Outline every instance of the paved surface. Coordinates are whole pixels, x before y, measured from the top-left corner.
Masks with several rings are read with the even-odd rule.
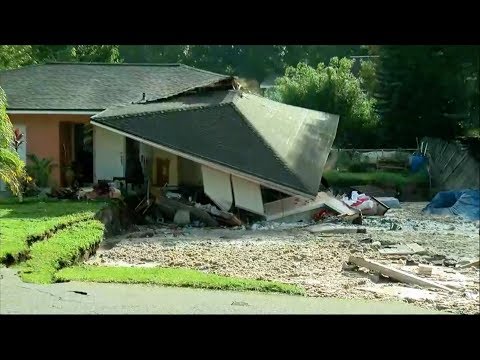
[[[400,302],[388,302],[323,298],[311,298],[295,296],[249,292],[214,291],[209,290],[138,285],[83,283],[74,282],[48,285],[37,285],[22,282],[12,269],[0,268],[0,314],[426,314],[439,313]]]

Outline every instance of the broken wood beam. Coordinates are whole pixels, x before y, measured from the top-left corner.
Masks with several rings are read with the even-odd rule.
[[[366,228],[348,227],[329,226],[325,225],[315,225],[305,229],[312,233],[338,234],[357,233],[366,233]]]
[[[433,281],[425,279],[401,270],[373,261],[365,259],[366,258],[351,255],[349,258],[349,262],[354,264],[360,267],[364,267],[370,270],[375,271],[398,281],[411,284],[418,285],[426,287],[431,287],[440,289],[452,292],[453,290],[443,285],[437,283]]]

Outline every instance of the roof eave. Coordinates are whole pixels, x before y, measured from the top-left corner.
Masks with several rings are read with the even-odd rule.
[[[294,196],[301,196],[306,198],[313,199],[317,196],[318,191],[312,192],[307,189],[302,189],[279,183],[272,179],[268,179],[236,168],[228,164],[222,163],[211,159],[207,159],[194,154],[192,154],[175,149],[169,146],[157,143],[129,133],[123,130],[102,123],[92,118],[91,120],[91,124],[111,131],[146,144],[174,154],[204,165],[219,169],[247,179],[252,180],[265,186]]]

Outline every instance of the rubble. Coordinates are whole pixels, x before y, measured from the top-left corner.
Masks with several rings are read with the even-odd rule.
[[[336,234],[343,234],[360,233],[365,234],[366,232],[366,228],[352,227],[344,227],[332,225],[315,225],[308,228],[306,229],[310,232],[313,233]]]
[[[402,203],[402,209],[392,209],[383,217],[366,217],[363,227],[367,229],[369,235],[355,233],[320,236],[305,230],[315,221],[293,223],[261,221],[229,228],[197,228],[193,223],[180,229],[166,224],[139,226],[137,232],[114,238],[116,245],[100,252],[89,262],[101,265],[187,267],[221,275],[280,281],[299,285],[305,288],[308,296],[331,296],[347,298],[375,298],[380,299],[392,297],[402,298],[428,308],[442,307],[450,312],[461,313],[479,313],[478,286],[479,271],[477,267],[453,268],[444,267],[443,263],[451,258],[463,265],[473,262],[479,253],[478,229],[473,225],[458,218],[434,218],[421,216],[422,203]],[[354,264],[347,265],[348,257],[354,253],[372,260],[419,277],[423,277],[451,289],[453,294],[441,289],[422,289],[415,285],[394,283],[389,279],[361,268]],[[378,250],[388,246],[414,243],[424,248],[425,252],[401,255],[382,255]],[[351,227],[338,216],[323,220],[322,226],[329,222],[341,227]],[[440,266],[433,266],[431,276],[418,274],[419,266],[431,265],[438,261]],[[388,230],[392,221],[399,224],[402,229],[394,232]],[[435,293],[435,301],[420,296],[421,292]],[[455,232],[449,235],[444,231],[455,224]],[[359,287],[374,287],[377,292],[365,291]],[[394,291],[395,287],[405,288],[401,293]],[[416,231],[413,227],[414,223],[419,227]],[[205,211],[209,206],[201,205]],[[405,292],[411,296],[403,296]]]

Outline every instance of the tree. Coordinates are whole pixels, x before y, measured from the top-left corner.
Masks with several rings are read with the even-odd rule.
[[[295,65],[303,60],[308,64],[317,64],[321,62],[328,62],[332,56],[345,56],[366,54],[367,50],[357,45],[353,46],[347,45],[336,46],[326,45],[321,46],[285,45],[162,45],[158,46],[124,45],[119,47],[120,55],[126,62],[167,63],[180,63],[215,72],[229,74],[250,79],[255,79],[261,83],[267,75],[283,73],[287,65]]]
[[[12,69],[28,65],[42,63],[50,61],[81,62],[97,62],[116,63],[122,61],[120,54],[118,45],[24,45],[0,45],[0,69]]]
[[[12,69],[31,64],[35,61],[32,56],[32,47],[29,45],[0,45],[0,69]]]
[[[274,92],[267,95],[274,99],[288,104],[340,115],[340,120],[335,143],[341,146],[372,146],[376,140],[371,131],[376,124],[377,119],[374,109],[374,101],[361,89],[360,80],[353,75],[351,71],[354,61],[346,58],[339,59],[334,56],[327,67],[323,62],[314,68],[304,63],[300,63],[295,67],[288,67],[284,77],[278,79]]]
[[[360,63],[359,77],[362,88],[366,91],[369,96],[373,96],[377,86],[377,80],[376,69],[377,65],[375,61],[368,60],[364,61],[362,60]]]
[[[390,146],[416,146],[416,137],[430,136],[443,138],[448,140],[464,133],[466,129],[478,124],[478,46],[383,46],[379,47],[380,65],[377,72],[378,76],[377,108],[381,118],[381,123],[384,139],[384,143]]]
[[[21,182],[25,174],[24,171],[24,163],[19,157],[17,153],[13,148],[13,143],[15,134],[11,123],[6,112],[6,97],[4,91],[0,87],[0,180],[9,185],[11,190],[15,195],[19,195],[21,191]]]
[[[115,63],[121,61],[118,45],[32,45],[32,56],[36,64],[49,61],[59,61],[98,62]]]

